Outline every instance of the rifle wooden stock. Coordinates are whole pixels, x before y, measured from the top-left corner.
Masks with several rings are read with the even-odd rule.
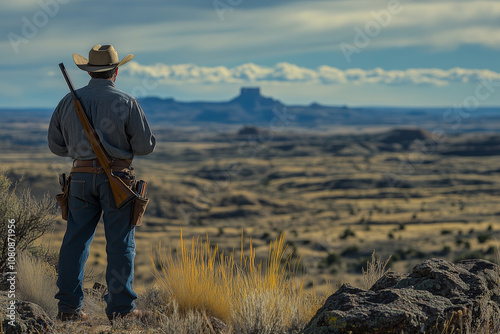
[[[75,108],[95,154],[109,180],[109,182],[116,205],[119,209],[137,197],[137,194],[130,189],[121,179],[112,173],[112,159],[107,154],[96,132],[90,123],[85,112],[85,110],[75,90],[67,72],[63,64],[61,62],[59,66],[68,85],[73,96]]]

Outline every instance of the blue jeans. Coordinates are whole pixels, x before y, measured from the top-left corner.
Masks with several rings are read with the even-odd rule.
[[[135,249],[135,229],[130,223],[130,219],[133,202],[117,210],[106,174],[73,173],[71,181],[68,199],[69,209],[66,232],[60,249],[57,284],[59,291],[54,298],[59,300],[58,307],[60,312],[69,313],[76,313],[82,308],[84,267],[89,254],[89,248],[102,212],[105,230],[107,258],[106,281],[108,289],[105,299],[107,304],[106,311],[107,315],[130,313],[135,307],[134,301],[138,296],[133,290],[133,284]]]

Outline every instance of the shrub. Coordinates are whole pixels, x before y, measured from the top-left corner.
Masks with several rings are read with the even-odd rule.
[[[345,229],[343,233],[340,237],[340,239],[348,239],[346,238],[353,236],[351,237],[355,237],[355,233],[349,228]]]
[[[343,250],[341,253],[342,256],[350,256],[357,255],[357,254],[359,251],[359,247],[355,245],[351,246],[350,246]]]
[[[494,246],[490,246],[485,252],[484,250],[484,254],[487,255],[495,254],[496,252],[496,248]]]
[[[408,255],[411,253],[411,250],[406,251],[403,249],[400,248],[395,251],[395,252],[391,257],[391,261],[394,262],[400,261],[402,260],[406,260]]]
[[[440,255],[444,256],[450,254],[452,250],[450,246],[449,245],[445,245],[440,253]]]
[[[487,233],[482,233],[477,236],[477,238],[479,243],[484,243],[489,240],[491,239],[491,235]]]
[[[2,237],[0,240],[0,270],[5,270],[6,263],[8,256],[9,231],[8,226],[13,224],[8,224],[9,220],[15,222],[15,227],[10,235],[14,235],[16,252],[23,252],[32,242],[40,237],[52,227],[55,210],[55,200],[51,199],[47,196],[40,200],[33,198],[29,189],[17,195],[15,187],[12,187],[12,183],[6,176],[4,171],[0,171],[0,234]]]
[[[342,260],[339,254],[335,253],[331,253],[326,256],[325,261],[328,266],[336,264],[340,264]]]

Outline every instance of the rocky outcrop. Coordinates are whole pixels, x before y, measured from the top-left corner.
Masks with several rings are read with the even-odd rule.
[[[370,290],[364,290],[345,284],[335,293],[329,297],[324,305],[313,318],[303,332],[304,334],[349,333],[355,334],[368,333],[372,334],[399,333],[411,334],[416,333],[500,333],[500,286],[499,267],[491,262],[480,260],[465,260],[456,264],[438,259],[430,259],[414,267],[413,272],[408,275],[391,272],[387,273],[374,284]]]
[[[7,317],[5,317],[2,323],[3,333],[9,334],[34,333],[53,333],[53,326],[54,324],[50,318],[46,313],[39,305],[29,302],[20,301],[15,303],[16,313],[14,320]]]

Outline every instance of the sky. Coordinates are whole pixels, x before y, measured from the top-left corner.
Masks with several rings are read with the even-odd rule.
[[[156,96],[184,101],[223,101],[236,97],[241,86],[260,86],[262,95],[275,98],[285,103],[306,105],[315,102],[328,105],[429,107],[465,107],[500,106],[500,1],[423,0],[176,0],[6,0],[0,4],[0,108],[55,107],[68,90],[57,64],[64,62],[76,87],[87,85],[89,78],[88,74],[78,69],[71,58],[74,52],[88,58],[88,51],[96,44],[113,44],[121,59],[129,53],[135,54],[134,60],[119,68],[117,87],[137,97]]]

